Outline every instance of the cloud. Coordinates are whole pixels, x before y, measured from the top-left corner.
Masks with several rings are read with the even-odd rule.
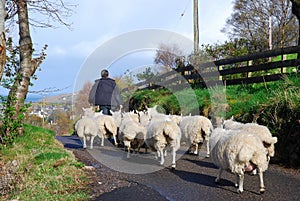
[[[103,34],[101,37],[97,38],[94,40],[85,40],[79,41],[79,42],[74,44],[74,45],[70,47],[70,51],[74,54],[79,55],[85,58],[86,57],[90,55],[95,49],[105,42],[113,38],[113,36],[109,34]]]
[[[76,72],[80,73],[82,67],[94,52],[100,47],[103,51],[100,56],[96,55],[94,63],[89,64],[94,67],[105,66],[109,66],[116,58],[116,63],[121,66],[138,65],[149,64],[149,59],[143,63],[141,58],[137,63],[133,57],[138,55],[132,52],[131,56],[125,55],[132,50],[144,52],[146,55],[147,50],[138,46],[138,41],[142,41],[144,47],[154,47],[154,43],[162,43],[173,42],[172,37],[162,36],[163,40],[159,42],[159,36],[154,36],[145,34],[136,36],[129,40],[122,41],[122,43],[116,43],[112,46],[106,47],[112,39],[115,40],[120,36],[131,32],[149,29],[159,29],[177,33],[190,40],[193,40],[193,1],[189,0],[173,1],[175,0],[115,0],[111,1],[105,0],[73,0],[74,4],[78,4],[74,14],[67,21],[73,23],[71,31],[63,26],[57,29],[40,29],[33,32],[33,41],[38,45],[49,44],[46,61],[42,64],[44,69],[38,75],[42,78],[36,81],[36,86],[43,89],[43,85],[47,84],[47,80],[56,81],[51,83],[58,88],[64,83],[69,83],[76,79]],[[231,1],[218,0],[216,1],[199,1],[199,6],[200,44],[216,42],[227,38],[220,31],[231,11]],[[99,74],[99,69],[87,71],[85,79],[92,79]],[[57,70],[62,75],[64,75],[62,79],[58,81]],[[124,55],[129,57],[126,59],[117,59]],[[120,70],[115,67],[112,69]]]
[[[51,51],[47,53],[50,54],[51,54],[59,56],[63,56],[67,54],[67,50],[61,47],[56,46],[56,47],[52,48],[48,51]]]

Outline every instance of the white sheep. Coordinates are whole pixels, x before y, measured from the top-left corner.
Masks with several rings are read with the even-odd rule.
[[[180,120],[181,121],[183,116],[181,115],[169,115],[170,119],[176,123],[178,126],[180,124]]]
[[[114,145],[116,146],[118,145],[117,140],[117,126],[113,117],[109,115],[105,115],[101,113],[97,115],[94,117],[98,130],[98,135],[101,139],[101,146],[104,146],[104,138],[110,139],[108,138],[112,137],[114,141]]]
[[[128,113],[124,113],[122,119],[118,134],[118,139],[122,142],[123,142],[126,150],[127,147],[127,158],[129,158],[130,156],[131,147],[135,152],[135,149],[139,150],[144,143],[145,142],[146,134],[146,128],[142,125],[140,123],[136,122],[135,116],[131,113],[126,112]]]
[[[151,108],[147,108],[147,112],[149,121],[155,121],[159,120],[157,121],[164,120],[171,120],[171,116],[169,115],[164,114],[157,111],[157,107],[158,107],[156,104],[155,106]]]
[[[155,121],[151,121],[148,127],[147,133],[146,136],[146,143],[149,148],[157,154],[156,156],[161,158],[160,162],[160,166],[164,164],[164,157],[166,154],[167,148],[171,148],[172,158],[172,168],[176,168],[176,153],[180,146],[181,135],[181,131],[178,125],[174,122],[170,120],[157,120]]]
[[[199,144],[206,143],[206,157],[209,157],[210,152],[209,145],[209,137],[213,129],[213,127],[211,121],[207,118],[203,116],[197,115],[193,116],[186,116],[182,117],[179,126],[181,130],[182,134],[182,141],[188,144],[189,145],[195,146],[195,149],[194,154],[198,154],[198,148]]]
[[[110,111],[110,113],[111,113],[113,118],[114,118],[116,126],[118,127],[116,128],[119,128],[121,124],[122,116],[122,110],[121,109],[118,111]]]
[[[95,111],[94,112],[94,107],[90,106],[92,107],[84,108],[82,108],[83,112],[82,118],[87,117],[94,117]]]
[[[103,114],[102,111],[98,112],[96,112],[94,111],[94,107],[91,107],[87,108],[83,108],[84,113],[82,118],[87,117],[94,119],[95,122],[97,126],[97,129],[98,135],[101,140],[101,146],[104,146],[104,139],[112,137],[114,141],[114,145],[117,146],[118,144],[116,139],[117,135],[117,126],[115,120],[112,116]]]
[[[223,128],[227,129],[236,130],[242,130],[247,131],[251,133],[255,134],[260,138],[268,152],[268,157],[269,161],[271,156],[272,158],[275,154],[275,149],[274,144],[277,143],[277,137],[273,137],[271,133],[267,127],[256,123],[246,123],[246,124],[238,122],[233,120],[233,116],[232,118],[227,120],[223,121]]]
[[[243,191],[244,173],[251,172],[256,169],[258,170],[260,181],[260,193],[264,193],[265,189],[263,178],[263,172],[267,170],[268,164],[267,153],[261,141],[257,135],[243,130],[229,130],[219,129],[220,132],[214,131],[211,136],[211,159],[214,164],[219,167],[219,171],[215,180],[216,184],[220,181],[222,172],[224,170],[228,170],[237,176],[237,182],[235,185],[238,189],[238,193],[242,193]]]
[[[139,119],[139,123],[146,127],[147,127],[150,121],[149,116],[147,111],[138,111],[137,114],[138,112]]]
[[[98,129],[95,121],[94,118],[88,117],[83,117],[77,121],[75,125],[75,129],[77,133],[78,137],[82,138],[83,140],[83,148],[86,149],[86,140],[90,140],[90,149],[93,149],[93,142],[98,133]]]

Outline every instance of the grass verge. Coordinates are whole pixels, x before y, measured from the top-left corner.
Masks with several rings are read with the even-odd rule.
[[[77,162],[73,154],[65,149],[63,147],[55,138],[54,132],[50,130],[46,130],[42,128],[29,125],[25,125],[25,131],[24,135],[18,137],[10,147],[3,147],[0,151],[0,161],[4,164],[13,161],[18,164],[16,170],[13,174],[14,176],[11,185],[10,193],[5,195],[0,196],[0,200],[9,200],[16,199],[24,201],[45,200],[87,200],[88,196],[87,191],[84,187],[87,182],[86,176],[84,172],[81,168],[84,164]]]

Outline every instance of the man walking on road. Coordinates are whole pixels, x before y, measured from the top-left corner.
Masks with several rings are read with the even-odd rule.
[[[89,103],[95,106],[98,106],[101,112],[102,110],[103,114],[107,114],[105,115],[111,115],[110,111],[111,109],[113,110],[117,107],[122,107],[122,101],[119,89],[114,79],[109,78],[109,74],[108,70],[105,69],[101,71],[101,78],[96,80],[90,92],[89,97]]]

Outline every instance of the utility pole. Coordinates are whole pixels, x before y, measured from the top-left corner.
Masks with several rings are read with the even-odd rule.
[[[272,44],[272,28],[273,30],[272,25],[272,14],[270,14],[269,19],[269,49],[272,50],[273,49]]]
[[[196,54],[199,50],[199,30],[198,15],[198,0],[194,0],[194,54]]]

